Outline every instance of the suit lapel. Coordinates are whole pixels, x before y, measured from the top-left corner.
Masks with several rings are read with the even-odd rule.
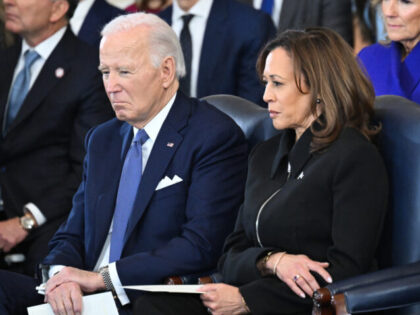
[[[48,94],[52,92],[54,87],[59,83],[62,78],[59,78],[56,74],[56,70],[60,68],[62,69],[65,77],[71,70],[71,60],[74,53],[73,40],[74,42],[75,37],[68,28],[62,38],[45,63],[40,73],[26,97],[15,119],[10,126],[9,132],[15,128],[37,108]]]
[[[228,17],[228,1],[222,0],[214,0],[208,19],[204,36],[199,64],[199,69],[197,85],[197,95],[207,95],[206,87],[211,80],[213,71],[217,68],[217,61],[225,59],[217,57],[223,50],[222,48],[229,39],[225,39],[227,33],[225,28]],[[216,46],[215,43],[219,43]]]
[[[284,30],[287,26],[294,25],[294,21],[296,17],[296,12],[298,8],[299,5],[303,5],[301,0],[295,1],[297,0],[283,0],[282,7],[280,12],[279,29],[280,31]]]
[[[401,87],[406,91],[405,95],[410,98],[416,88],[419,84],[420,80],[420,57],[419,59],[420,51],[420,43],[418,43],[402,63],[401,66],[401,72],[400,76],[401,80]]]
[[[189,114],[191,110],[191,106],[188,100],[179,92],[178,93],[175,102],[162,126],[149,157],[143,174],[138,193],[131,217],[129,221],[125,238],[126,242],[148,206],[156,188],[159,182],[164,176],[166,170],[183,139],[180,131],[186,125]]]
[[[97,27],[102,24],[101,23],[100,18],[102,15],[103,8],[100,1],[99,0],[95,0],[92,6],[89,10],[87,15],[86,16],[78,34],[78,37],[82,39],[87,41],[91,38],[93,38],[96,36],[93,36],[92,32],[97,32],[101,31],[99,29],[95,29],[95,27]]]
[[[172,16],[173,8],[171,4],[168,8],[159,13],[159,17],[161,17],[165,22],[166,20],[167,24],[172,25]]]
[[[21,48],[21,42],[3,51],[0,57],[0,68],[3,73],[0,76],[0,117],[1,131],[3,126],[5,111],[9,93],[11,86],[13,78],[14,71],[19,59]]]

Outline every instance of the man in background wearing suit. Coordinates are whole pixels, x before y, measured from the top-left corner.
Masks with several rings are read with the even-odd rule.
[[[83,145],[84,136],[91,127],[113,117],[97,68],[98,59],[96,51],[76,38],[68,27],[68,22],[77,4],[77,0],[4,0],[6,17],[5,25],[8,30],[20,35],[21,39],[15,45],[0,52],[0,182],[4,209],[0,213],[0,249],[8,258],[21,257],[22,253],[27,257],[22,264],[12,265],[13,270],[35,275],[37,265],[48,252],[47,243],[71,210],[71,200],[82,178],[82,164],[85,153]]]
[[[56,313],[80,312],[82,293],[112,290],[125,310],[131,308],[130,303],[139,295],[139,291],[125,290],[120,285],[151,284],[162,283],[165,277],[172,275],[206,274],[215,268],[225,238],[232,229],[242,199],[246,170],[247,149],[243,133],[230,118],[209,104],[186,96],[178,90],[179,84],[178,78],[186,73],[181,48],[175,34],[167,24],[154,14],[136,13],[116,18],[104,27],[100,50],[100,68],[107,93],[117,117],[91,130],[86,137],[87,154],[85,159],[83,180],[73,200],[73,208],[65,224],[61,226],[50,243],[50,251],[43,263],[45,272],[50,278],[46,286],[46,298]],[[43,301],[33,292],[36,280],[14,274],[0,271],[0,312],[19,314],[19,308]]]
[[[351,45],[353,41],[353,29],[351,7],[351,0],[238,0],[256,8],[260,9],[270,14],[280,33],[288,29],[304,29],[308,27],[320,26],[330,28],[336,31]]]
[[[172,5],[159,14],[174,30],[180,39],[185,57],[187,69],[187,74],[181,81],[181,90],[194,97],[202,97],[215,94],[231,94],[239,96],[265,107],[268,105],[262,101],[263,87],[256,74],[255,66],[259,51],[269,39],[275,35],[275,26],[267,14],[239,3],[235,0],[175,0]]]
[[[78,37],[78,38],[99,49],[100,38],[100,33],[103,26],[114,18],[125,13],[126,12],[107,3],[105,0],[78,0],[79,3],[71,20],[70,23],[72,30]]]

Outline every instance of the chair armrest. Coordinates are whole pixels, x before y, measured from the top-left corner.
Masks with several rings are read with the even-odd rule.
[[[325,287],[330,291],[330,296],[363,286],[370,285],[386,281],[390,281],[394,279],[398,279],[409,276],[414,275],[420,274],[420,262],[416,262],[410,264],[389,268],[353,277],[330,284]],[[327,293],[321,293],[324,295]]]
[[[207,273],[179,276],[170,276],[164,279],[163,283],[167,285],[182,284],[197,284],[216,283],[221,282],[223,281],[222,276],[220,273],[216,272],[210,273],[212,272],[207,272]]]
[[[410,305],[420,303],[420,274],[415,275],[410,275],[399,279],[395,279],[365,286],[344,292],[344,296],[346,301],[347,309],[350,313],[357,313],[396,308]]]

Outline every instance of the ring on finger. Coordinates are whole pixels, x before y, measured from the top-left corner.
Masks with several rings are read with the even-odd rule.
[[[301,276],[298,274],[297,274],[293,277],[293,281],[296,282]]]

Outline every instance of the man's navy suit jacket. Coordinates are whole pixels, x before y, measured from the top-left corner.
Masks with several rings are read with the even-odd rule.
[[[214,269],[221,253],[224,240],[232,230],[238,209],[242,201],[246,171],[247,149],[242,131],[230,118],[205,102],[187,98],[179,91],[175,101],[161,128],[144,170],[133,210],[127,228],[122,256],[116,263],[118,275],[123,285],[148,284],[161,283],[167,276],[199,273]],[[43,262],[47,265],[65,265],[87,270],[92,270],[97,262],[109,230],[113,214],[120,176],[126,153],[132,140],[132,125],[115,119],[98,126],[86,136],[87,155],[85,160],[83,181],[73,200],[73,208],[66,223],[60,228],[50,243],[50,253]],[[156,191],[157,184],[166,176],[172,179],[176,174],[184,181]],[[127,292],[130,298],[138,292]]]
[[[268,40],[275,36],[276,31],[270,16],[258,10],[232,0],[214,0],[207,23],[200,56],[197,89],[197,98],[215,94],[230,94],[239,96],[266,107],[262,99],[264,88],[258,78],[256,71],[256,63],[259,52]],[[172,25],[172,5],[159,14],[168,24]]]
[[[99,48],[101,38],[100,33],[104,25],[106,24],[116,17],[125,14],[126,12],[120,9],[109,4],[104,0],[95,0],[86,17],[78,34],[78,38],[97,48]]]
[[[60,224],[67,216],[71,208],[72,198],[82,180],[83,161],[85,153],[84,146],[84,137],[89,129],[113,117],[113,112],[106,95],[97,65],[99,61],[97,51],[79,40],[68,28],[65,33],[45,63],[24,101],[8,132],[0,137],[0,181],[6,217],[11,218],[23,215],[23,205],[32,201],[42,212],[47,219],[45,224],[31,232],[24,242],[31,242],[30,251],[41,260],[47,253],[47,243]],[[16,45],[0,52],[0,122],[3,123],[6,112],[6,106],[15,68],[19,58],[21,49],[21,41]],[[39,247],[33,246],[36,241]]]

